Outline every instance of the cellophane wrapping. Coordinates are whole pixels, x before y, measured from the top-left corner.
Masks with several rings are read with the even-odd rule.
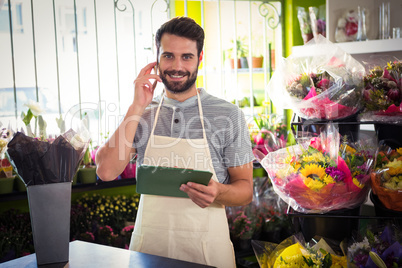
[[[358,112],[362,107],[363,85],[363,79],[365,72],[364,66],[350,55],[324,37],[320,35],[307,43],[303,48],[308,56],[300,56],[296,53],[281,61],[267,87],[270,98],[276,107],[280,107],[286,109],[291,109],[299,116],[305,119],[324,119],[328,120],[341,119],[352,115]]]
[[[365,202],[370,188],[370,173],[373,166],[376,144],[370,140],[363,140],[353,143],[348,141],[346,137],[341,137],[335,125],[329,123],[326,131],[321,132],[319,136],[310,138],[297,144],[268,154],[261,163],[266,170],[276,193],[297,212],[306,213],[326,213],[334,210],[355,208]]]

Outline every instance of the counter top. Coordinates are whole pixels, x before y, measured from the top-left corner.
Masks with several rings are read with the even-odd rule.
[[[79,267],[116,267],[123,268],[127,267],[146,268],[162,267],[183,268],[193,268],[212,267],[205,265],[198,264],[152,255],[104,245],[75,240],[69,244],[69,262],[65,263],[42,265],[41,267],[51,268],[68,267],[74,268]],[[34,253],[33,254],[3,263],[0,263],[0,267],[3,268],[13,267],[26,268],[37,267],[36,256]]]

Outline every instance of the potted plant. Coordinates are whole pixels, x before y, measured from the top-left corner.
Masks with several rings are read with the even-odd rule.
[[[89,146],[86,151],[83,158],[81,165],[77,173],[77,178],[79,182],[84,184],[95,183],[97,179],[96,172],[96,166],[93,162],[90,153],[90,148],[88,148],[93,146]]]
[[[234,60],[236,56],[237,58],[237,68],[248,68],[248,63],[247,59],[248,49],[247,45],[245,45],[245,42],[243,38],[238,38],[236,41],[236,45],[232,39],[231,43],[232,44],[231,48],[227,49],[226,52],[226,56],[230,61],[230,65],[233,70],[234,68]]]
[[[263,58],[264,50],[264,44],[261,35],[257,35],[254,39],[253,41],[252,60],[252,68],[261,68],[263,67],[263,63],[264,57]]]

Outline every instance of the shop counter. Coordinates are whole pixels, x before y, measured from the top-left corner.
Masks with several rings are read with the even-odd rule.
[[[70,268],[83,267],[87,268],[92,267],[116,267],[123,268],[127,267],[146,268],[162,267],[183,268],[200,268],[213,267],[210,266],[193,263],[147,254],[124,249],[75,240],[69,244],[69,262],[67,263],[49,264],[40,266],[41,267],[51,268],[66,267]],[[13,267],[26,268],[37,267],[36,256],[34,253],[29,255],[3,263],[0,263],[0,268]]]

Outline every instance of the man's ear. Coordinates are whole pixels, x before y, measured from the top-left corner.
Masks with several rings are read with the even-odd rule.
[[[199,58],[199,65],[200,65],[203,59],[203,51],[201,51]]]

